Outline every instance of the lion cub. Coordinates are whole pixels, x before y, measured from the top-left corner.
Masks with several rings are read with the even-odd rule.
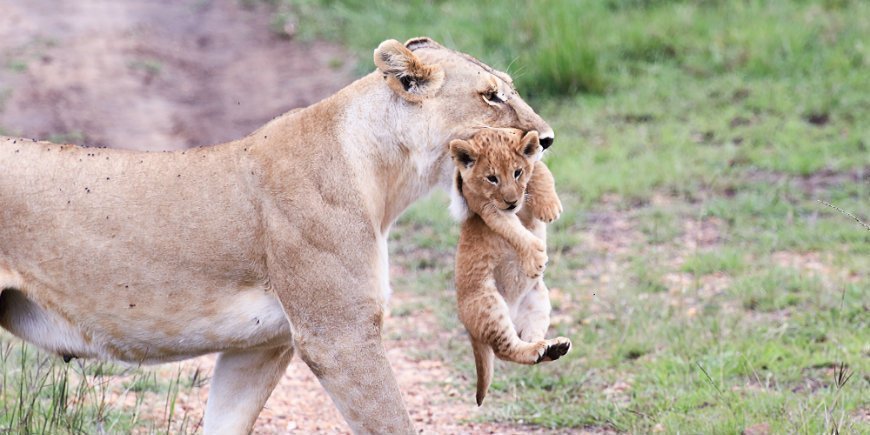
[[[494,355],[504,360],[525,364],[534,364],[557,359],[569,351],[572,343],[566,338],[544,339],[550,320],[551,305],[542,274],[547,260],[545,240],[546,223],[555,220],[561,211],[561,204],[556,194],[552,175],[544,164],[538,161],[541,150],[538,133],[533,131],[523,135],[521,130],[503,129],[484,129],[469,141],[455,140],[450,142],[451,155],[457,166],[454,190],[461,196],[453,200],[465,205],[467,213],[463,223],[456,258],[456,283],[459,317],[470,334],[477,372],[477,405],[482,403],[492,379]]]

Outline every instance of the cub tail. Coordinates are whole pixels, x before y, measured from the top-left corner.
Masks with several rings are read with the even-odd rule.
[[[481,406],[492,380],[493,375],[494,357],[494,353],[491,347],[486,343],[472,339],[472,347],[474,355],[476,368],[477,380],[476,402],[478,406]]]

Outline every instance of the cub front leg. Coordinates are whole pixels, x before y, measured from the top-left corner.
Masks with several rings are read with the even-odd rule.
[[[558,219],[563,209],[561,202],[556,192],[554,177],[546,165],[539,160],[535,165],[533,173],[527,187],[527,194],[526,205],[530,210],[535,218],[544,222],[550,223]]]
[[[486,207],[482,210],[481,217],[489,228],[502,237],[518,252],[524,273],[530,277],[535,278],[541,277],[548,260],[545,242],[537,237],[523,226],[516,214],[503,212],[493,207]]]

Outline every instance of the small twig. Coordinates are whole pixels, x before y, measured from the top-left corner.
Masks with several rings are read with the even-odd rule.
[[[865,223],[855,215],[836,206],[830,203],[820,200],[816,201],[820,203],[838,211],[842,214],[852,218],[867,230],[870,231],[870,225]]]
[[[838,391],[842,389],[845,385],[851,378],[854,372],[850,371],[847,364],[845,362],[841,362],[838,366],[835,375],[835,382]]]
[[[702,365],[698,362],[696,362],[696,364],[707,378],[711,384],[719,394],[721,398],[722,394],[722,390],[718,387],[712,378]]]
[[[843,289],[841,295],[841,304],[840,311],[842,314],[842,312],[844,308],[846,291],[846,287],[847,286],[843,285]]]

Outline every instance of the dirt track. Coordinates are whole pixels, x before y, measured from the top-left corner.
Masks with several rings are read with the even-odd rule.
[[[351,66],[341,48],[321,42],[300,42],[270,31],[270,13],[262,6],[248,10],[235,1],[111,1],[0,0],[0,126],[7,134],[83,144],[151,150],[174,149],[222,142],[246,135],[271,118],[290,109],[314,103],[352,81]]]

